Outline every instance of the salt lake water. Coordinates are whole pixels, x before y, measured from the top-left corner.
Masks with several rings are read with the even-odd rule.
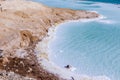
[[[76,71],[74,73],[84,74],[92,76],[98,76],[103,75],[107,76],[112,80],[120,80],[120,4],[104,3],[100,2],[96,2],[97,0],[84,1],[76,0],[35,0],[52,7],[68,8],[78,10],[83,10],[96,11],[100,14],[104,16],[105,18],[99,20],[89,21],[70,22],[62,24],[57,27],[55,31],[55,36],[53,40],[51,41],[49,46],[50,50],[49,50],[51,54],[50,53],[50,58],[53,62],[61,67],[63,67],[68,64],[72,65],[72,66],[76,67]],[[118,2],[113,2],[116,3],[120,3],[120,1],[118,0]]]

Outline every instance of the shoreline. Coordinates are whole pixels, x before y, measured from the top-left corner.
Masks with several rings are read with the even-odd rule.
[[[49,54],[53,55],[52,54],[52,53],[49,52],[49,46],[48,48],[50,41],[51,43],[52,38],[53,40],[55,36],[55,34],[54,34],[57,28],[65,24],[68,24],[72,22],[85,22],[96,21],[107,18],[101,15],[97,18],[89,19],[70,20],[66,21],[59,24],[55,26],[53,26],[49,29],[48,33],[48,37],[47,35],[43,40],[44,41],[39,42],[36,47],[35,50],[36,52],[40,52],[36,50],[40,49],[39,48],[41,49],[42,48],[47,50],[43,50],[45,54],[44,55],[42,54],[40,55],[39,53],[37,54],[36,55],[38,59],[38,62],[40,59],[40,64],[41,62],[43,68],[51,73],[56,74],[57,74],[61,77],[65,79],[70,80],[72,78],[74,78],[76,80],[82,80],[86,79],[87,80],[92,80],[90,79],[95,80],[102,80],[100,79],[105,80],[110,80],[107,76],[101,75],[103,76],[91,76],[87,75],[77,74],[72,71],[65,69],[67,68],[62,68],[57,65],[53,62],[49,60]],[[43,45],[42,47],[41,44],[45,44],[46,46]]]
[[[53,27],[53,33],[56,27],[57,29],[56,25],[61,24],[68,21],[72,21],[86,19],[96,18],[100,15],[94,12],[79,10],[75,10],[59,8],[51,8],[35,2],[23,0],[15,0],[7,1],[9,0],[5,1],[0,1],[0,2],[2,5],[3,10],[0,15],[1,19],[0,28],[1,26],[0,35],[0,39],[1,43],[0,44],[0,50],[1,48],[2,52],[0,52],[2,58],[0,58],[0,72],[3,70],[7,71],[8,73],[12,72],[19,75],[20,76],[21,76],[24,78],[19,78],[22,80],[26,80],[24,77],[29,77],[29,79],[33,78],[36,80],[64,80],[65,77],[67,80],[71,79],[71,76],[76,76],[76,77],[82,80],[86,79],[90,79],[92,78],[84,77],[80,77],[75,74],[66,71],[66,75],[62,74],[62,71],[64,74],[64,70],[63,70],[58,67],[54,68],[51,67],[53,66],[47,66],[49,65],[43,67],[43,63],[47,64],[52,65],[48,63],[49,59],[48,55],[45,54],[47,50],[47,53],[49,53],[47,48],[49,41],[46,37],[47,36],[51,36],[48,34],[52,34],[49,31],[50,28],[52,31],[51,27]],[[50,67],[50,70],[61,70],[53,73],[48,70],[47,71],[47,67]],[[5,76],[3,76],[4,80],[8,80],[10,78],[5,78]],[[63,75],[61,77],[59,74],[59,72]],[[11,76],[13,79],[14,80],[14,76]],[[52,63],[54,67],[55,65]],[[41,54],[43,55],[38,55]]]

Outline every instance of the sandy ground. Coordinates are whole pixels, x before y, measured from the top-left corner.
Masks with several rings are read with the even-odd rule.
[[[68,9],[54,8],[50,8],[39,3],[31,2],[33,1],[17,0],[0,0],[0,74],[0,80],[62,80],[64,79],[57,74],[50,73],[50,72],[42,68],[40,62],[38,62],[37,57],[34,50],[37,44],[43,40],[48,34],[48,29],[54,25],[61,23],[67,20],[73,20],[82,19],[95,18],[99,16],[99,15],[94,12],[81,11],[77,11]],[[41,51],[40,54],[44,54],[43,51]],[[42,49],[41,49],[39,50],[44,50]]]

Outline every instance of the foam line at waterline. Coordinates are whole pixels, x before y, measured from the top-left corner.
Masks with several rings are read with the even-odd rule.
[[[114,24],[115,22],[111,20],[106,20],[102,19],[104,20],[100,20],[96,21],[99,22],[107,24]]]
[[[51,73],[58,74],[62,77],[67,78],[69,80],[71,79],[71,75],[75,80],[111,80],[106,76],[89,76],[74,74],[73,72],[66,70],[63,68],[61,68],[50,61],[46,61],[46,59],[43,59],[41,63],[43,64],[40,64],[44,67],[43,68],[51,72]],[[49,47],[46,45],[42,45],[47,42],[48,44],[50,40],[54,39],[55,35],[53,34],[55,33],[54,30],[55,30],[59,27],[54,28],[54,27],[50,29],[48,33],[49,37],[45,38],[42,43],[39,43],[36,48],[36,51],[39,52],[37,57],[39,57],[39,53],[41,53],[41,51],[47,53],[48,53],[47,56],[48,54],[49,56],[49,51],[47,51]],[[103,16],[99,16],[99,18],[91,19],[87,20],[87,19],[73,20],[68,21],[68,22],[66,20],[66,22],[59,25],[57,26],[61,26],[63,24],[69,23],[69,22],[73,22],[76,21],[74,22],[78,21],[82,22],[83,20],[90,21],[95,21],[99,19],[103,19],[104,17]],[[38,59],[39,61],[39,58]]]
[[[76,80],[112,80],[110,78],[104,75],[100,76],[94,76],[82,75],[76,74],[71,71],[64,68],[61,68],[52,62],[50,60],[49,62],[45,60],[43,60],[41,64],[42,65],[44,69],[49,70],[47,71],[51,72],[55,74],[58,74],[59,76],[64,78],[68,80],[71,80],[71,76],[72,77]]]

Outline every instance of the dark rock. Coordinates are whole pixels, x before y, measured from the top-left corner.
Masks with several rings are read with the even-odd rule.
[[[4,51],[0,49],[0,54]]]
[[[4,51],[0,49],[0,54],[0,58],[2,58],[2,54],[1,53]]]

